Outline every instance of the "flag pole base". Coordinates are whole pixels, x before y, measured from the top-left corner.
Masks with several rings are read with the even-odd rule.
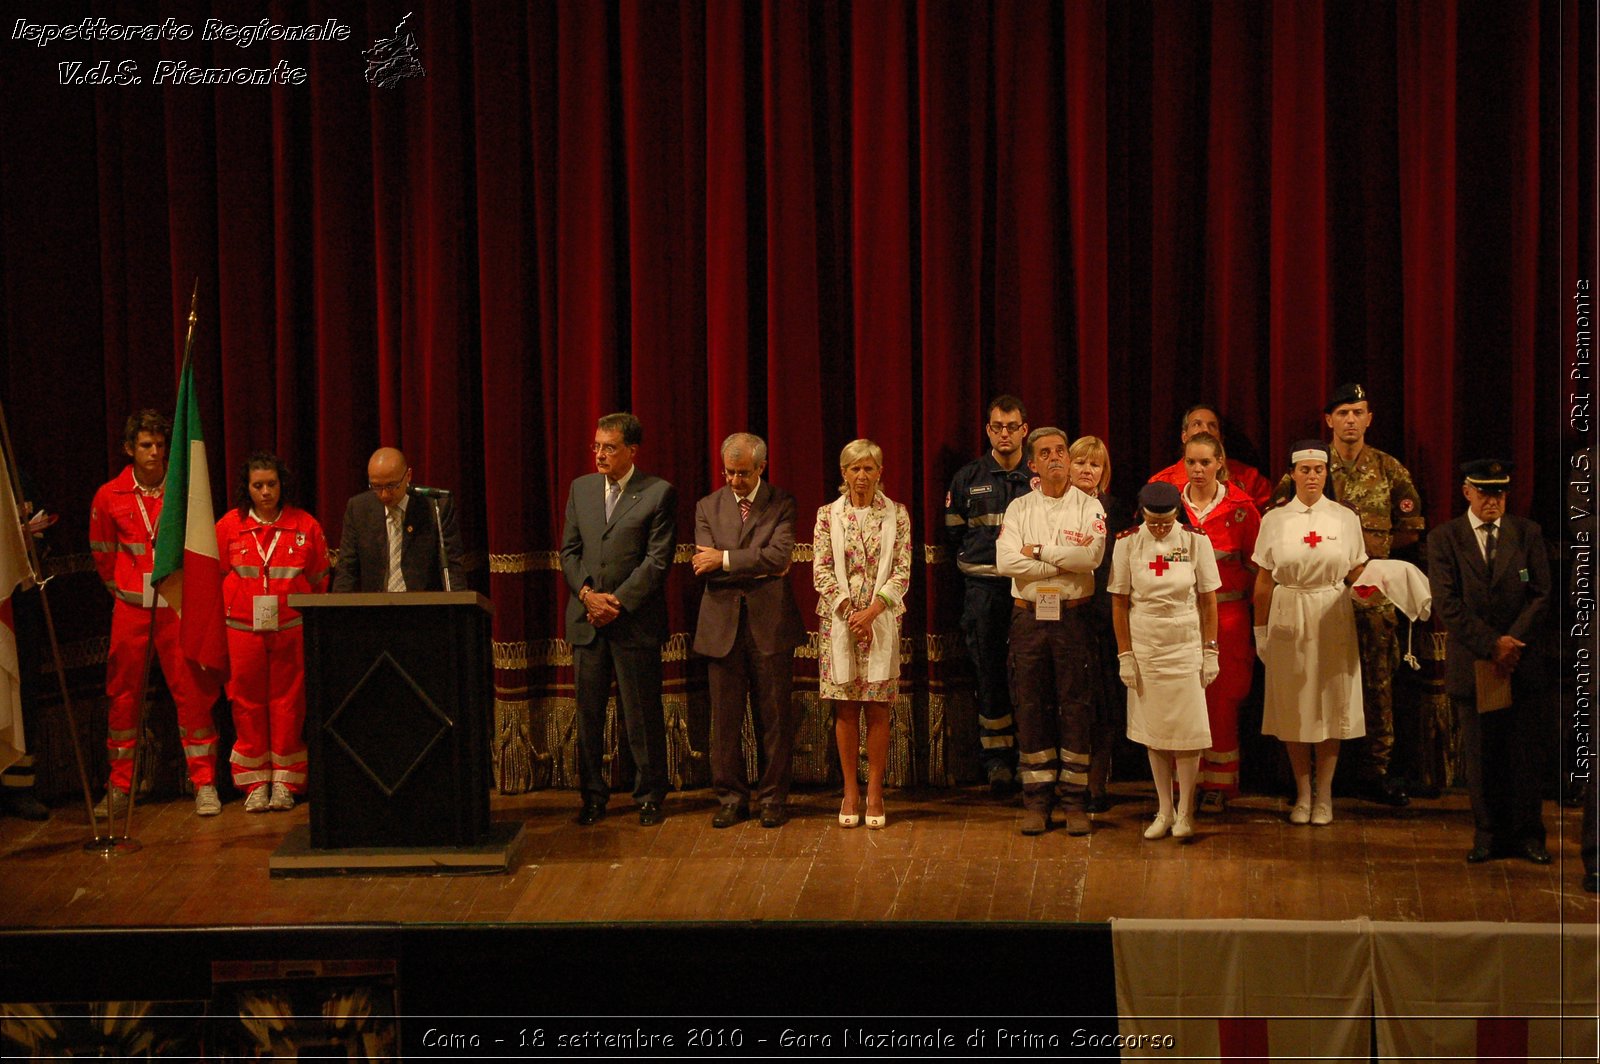
[[[137,839],[126,836],[98,836],[83,844],[83,851],[90,853],[94,853],[106,858],[135,853],[143,848]]]

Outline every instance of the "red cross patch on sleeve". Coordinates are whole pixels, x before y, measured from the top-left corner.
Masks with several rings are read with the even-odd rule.
[[[945,496],[944,505],[947,510],[950,507],[952,502],[952,495],[948,490]]]
[[[1399,501],[1399,507],[1402,513],[1409,513],[1413,511],[1415,507],[1414,499],[1404,498]]]
[[[1103,517],[1097,517],[1092,526],[1095,533],[1102,536],[1106,535],[1106,524]]]

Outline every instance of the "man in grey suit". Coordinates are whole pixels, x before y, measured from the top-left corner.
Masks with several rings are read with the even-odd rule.
[[[1505,513],[1505,497],[1511,481],[1512,463],[1494,458],[1463,463],[1469,512],[1436,529],[1428,538],[1429,579],[1434,611],[1447,629],[1446,684],[1460,723],[1475,832],[1473,847],[1465,859],[1473,864],[1513,855],[1540,865],[1550,863],[1532,757],[1540,722],[1536,664],[1521,662],[1528,641],[1536,637],[1551,587],[1542,532],[1535,522]],[[1480,686],[1506,682],[1510,684],[1510,706],[1479,713]]]
[[[333,592],[363,592],[445,590],[441,569],[438,530],[442,526],[451,590],[466,589],[462,568],[462,550],[456,513],[448,494],[411,486],[412,472],[402,451],[386,446],[374,452],[368,463],[368,490],[350,498],[345,511],[332,585]]]
[[[712,822],[715,828],[727,828],[749,817],[750,790],[739,743],[748,695],[752,705],[759,752],[760,775],[757,790],[763,828],[779,828],[786,818],[785,804],[790,784],[794,736],[800,719],[792,704],[793,650],[804,638],[804,625],[785,576],[791,563],[796,505],[793,497],[763,481],[768,447],[760,437],[738,432],[726,438],[720,451],[727,485],[700,500],[696,506],[694,570],[706,579],[692,649],[707,657],[711,716],[711,761],[713,785],[721,805]]]
[[[634,793],[642,826],[659,825],[667,785],[665,728],[661,695],[661,645],[669,633],[664,584],[675,550],[675,491],[669,483],[636,467],[633,460],[642,441],[641,423],[629,412],[600,417],[592,446],[597,473],[576,478],[569,491],[561,553],[562,570],[571,593],[565,630],[573,651],[578,722],[578,753],[583,804],[576,822],[591,825],[603,817],[609,794],[603,759],[606,704],[613,679],[617,684],[623,755],[636,769]]]

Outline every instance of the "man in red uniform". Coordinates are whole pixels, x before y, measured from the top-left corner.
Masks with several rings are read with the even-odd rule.
[[[1258,512],[1264,511],[1273,493],[1274,485],[1255,468],[1234,458],[1228,458],[1225,464],[1226,475],[1223,479],[1239,487],[1253,502]],[[1221,440],[1220,417],[1215,407],[1208,403],[1199,403],[1190,407],[1183,415],[1181,429],[1181,442],[1186,444],[1196,432],[1205,432]],[[1170,483],[1182,489],[1188,484],[1189,478],[1185,463],[1181,456],[1178,462],[1150,476],[1150,480]]]
[[[95,493],[90,518],[90,545],[99,574],[114,599],[107,674],[109,778],[105,811],[113,818],[126,809],[133,773],[133,759],[148,642],[153,637],[157,657],[176,705],[181,740],[199,816],[217,815],[221,807],[214,785],[216,733],[211,711],[220,691],[220,678],[184,656],[179,641],[179,617],[151,588],[155,539],[161,512],[170,422],[154,410],[142,410],[126,422],[124,449],[133,463]]]

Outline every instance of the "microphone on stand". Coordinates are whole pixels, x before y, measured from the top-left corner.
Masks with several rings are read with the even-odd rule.
[[[410,491],[415,495],[428,498],[443,498],[451,496],[452,492],[449,489],[416,485],[412,485]]]

